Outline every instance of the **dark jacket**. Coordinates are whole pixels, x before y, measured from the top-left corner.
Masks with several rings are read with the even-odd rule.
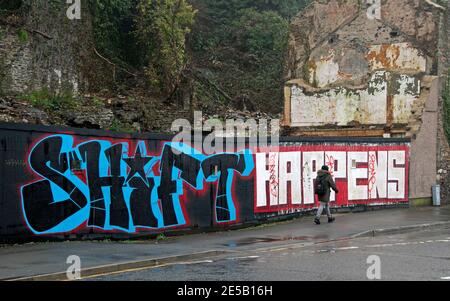
[[[323,203],[329,203],[330,201],[331,189],[333,189],[336,193],[340,193],[339,192],[334,181],[332,176],[329,171],[321,170],[319,170],[318,173],[317,181],[323,181],[326,185],[326,194],[321,196],[319,194],[319,201]]]

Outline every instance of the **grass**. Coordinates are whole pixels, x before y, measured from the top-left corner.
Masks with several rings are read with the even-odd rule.
[[[109,130],[116,132],[129,133],[133,133],[137,131],[131,126],[132,125],[126,124],[117,119],[114,119],[111,126],[110,126]]]
[[[25,43],[29,40],[29,36],[27,31],[23,29],[19,29],[21,30],[18,30],[17,34],[20,42]]]
[[[36,107],[51,111],[55,111],[63,109],[73,109],[77,107],[77,101],[71,93],[63,93],[55,94],[57,93],[52,93],[47,89],[43,89],[24,94],[20,98],[27,101]]]
[[[94,106],[99,108],[104,107],[104,103],[100,98],[96,97],[95,96],[92,100],[92,103]]]
[[[156,239],[157,242],[164,241],[168,240],[168,237],[164,234],[162,233],[158,235]]]

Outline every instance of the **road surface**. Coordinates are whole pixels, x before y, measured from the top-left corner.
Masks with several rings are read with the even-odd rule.
[[[310,246],[281,246],[277,249],[273,244],[271,250],[248,251],[220,257],[159,267],[143,270],[133,271],[117,274],[106,275],[86,280],[105,281],[198,281],[291,281],[344,280],[371,280],[368,275],[376,280],[411,280],[450,280],[450,228],[371,238],[363,238],[326,243]],[[373,269],[378,257],[381,264]]]

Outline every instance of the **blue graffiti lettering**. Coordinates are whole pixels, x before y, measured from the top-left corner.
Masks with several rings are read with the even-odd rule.
[[[225,223],[234,222],[238,219],[233,190],[233,184],[236,174],[246,177],[250,176],[254,168],[253,156],[250,150],[245,150],[238,153],[226,153],[207,156],[187,145],[178,143],[165,143],[159,156],[149,155],[145,141],[139,141],[131,157],[129,154],[129,143],[114,144],[104,140],[91,140],[74,147],[74,138],[70,135],[55,135],[41,139],[30,152],[28,163],[33,172],[40,177],[39,181],[21,187],[23,213],[28,226],[34,234],[40,235],[70,232],[81,227],[97,228],[106,231],[121,231],[134,234],[139,229],[163,229],[169,227],[186,226],[186,219],[181,198],[184,194],[183,185],[187,184],[195,190],[202,191],[205,183],[218,183],[214,201],[215,223]]]

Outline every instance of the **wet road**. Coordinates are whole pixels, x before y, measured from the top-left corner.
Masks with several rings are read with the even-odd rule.
[[[138,281],[145,280],[172,281],[195,281],[199,280],[214,281],[277,281],[358,280],[368,280],[367,271],[373,265],[367,263],[369,256],[376,255],[381,261],[381,280],[450,280],[450,229],[440,229],[407,234],[370,238],[363,238],[322,244],[310,246],[281,246],[277,249],[253,251],[243,252],[203,261],[189,262],[144,270],[93,278],[88,280],[104,281],[115,280],[121,281],[126,280]]]

